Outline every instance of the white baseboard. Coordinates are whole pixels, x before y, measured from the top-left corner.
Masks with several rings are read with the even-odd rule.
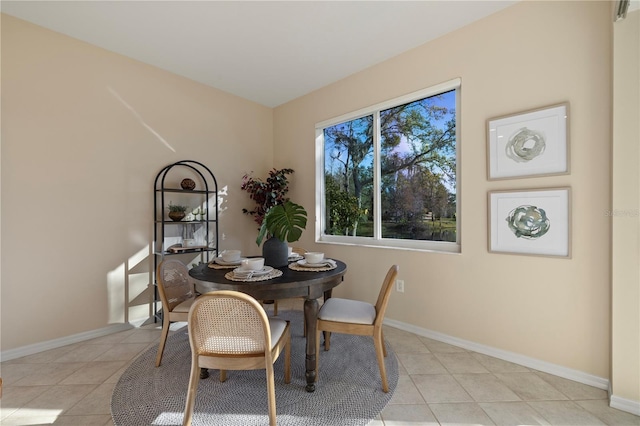
[[[61,347],[67,345],[84,341],[133,328],[132,324],[116,324],[106,327],[73,335],[25,346],[0,352],[0,361],[6,361]]]
[[[633,414],[639,416],[640,416],[640,401],[636,401],[623,398],[615,396],[616,395],[611,395],[610,400],[610,407]]]
[[[435,340],[480,353],[540,371],[605,390],[609,390],[609,380],[586,373],[539,360],[515,353],[510,352],[468,341],[398,321],[390,319],[385,319],[383,324]]]

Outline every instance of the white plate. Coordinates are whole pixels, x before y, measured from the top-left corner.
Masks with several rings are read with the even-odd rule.
[[[255,277],[265,275],[273,271],[273,267],[269,266],[265,266],[259,271],[252,271],[253,272],[250,276]],[[239,269],[241,268],[237,268],[233,270],[234,276],[240,277],[244,277],[248,276],[250,271],[244,270]]]
[[[214,262],[220,265],[227,266],[229,266],[240,265],[243,259],[246,259],[244,258],[240,258],[240,260],[229,262],[225,261],[220,257],[218,257],[214,259]]]
[[[305,260],[307,259],[304,259],[297,261],[297,264],[304,267],[313,268],[319,268],[329,266],[326,260],[320,263],[310,263]]]

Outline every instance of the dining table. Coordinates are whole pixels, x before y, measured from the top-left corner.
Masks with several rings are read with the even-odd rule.
[[[223,290],[239,291],[248,294],[258,300],[274,300],[292,298],[304,298],[304,316],[306,327],[306,343],[305,366],[306,392],[315,392],[316,372],[316,325],[319,306],[318,299],[323,296],[324,302],[331,297],[332,290],[343,281],[347,268],[345,263],[336,259],[332,259],[335,265],[333,269],[326,268],[316,269],[299,267],[295,260],[286,266],[275,268],[282,272],[279,276],[258,281],[243,281],[235,279],[230,273],[233,269],[220,267],[212,263],[202,263],[192,268],[189,273],[195,282],[195,288],[198,293],[205,294],[212,291]]]

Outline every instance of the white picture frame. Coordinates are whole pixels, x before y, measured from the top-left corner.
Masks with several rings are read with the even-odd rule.
[[[532,189],[513,191],[489,191],[488,196],[489,239],[488,244],[489,252],[547,256],[571,258],[571,191],[569,187],[562,188]]]
[[[535,176],[561,175],[570,173],[568,126],[568,103],[560,104],[487,120],[487,180],[494,180]]]

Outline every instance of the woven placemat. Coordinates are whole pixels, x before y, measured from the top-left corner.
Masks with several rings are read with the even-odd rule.
[[[334,269],[338,266],[336,265],[328,265],[324,267],[313,267],[315,268],[301,266],[296,262],[294,262],[289,264],[289,268],[292,270],[297,271],[314,272],[318,272],[329,271]]]
[[[248,282],[252,282],[263,281],[275,278],[280,276],[284,273],[280,270],[274,268],[273,270],[266,274],[260,276],[248,278],[243,278],[235,277],[233,272],[229,272],[225,274],[225,278],[232,281]]]
[[[208,263],[208,267],[214,269],[234,269],[240,266],[241,265],[223,265],[216,263],[214,261]]]

